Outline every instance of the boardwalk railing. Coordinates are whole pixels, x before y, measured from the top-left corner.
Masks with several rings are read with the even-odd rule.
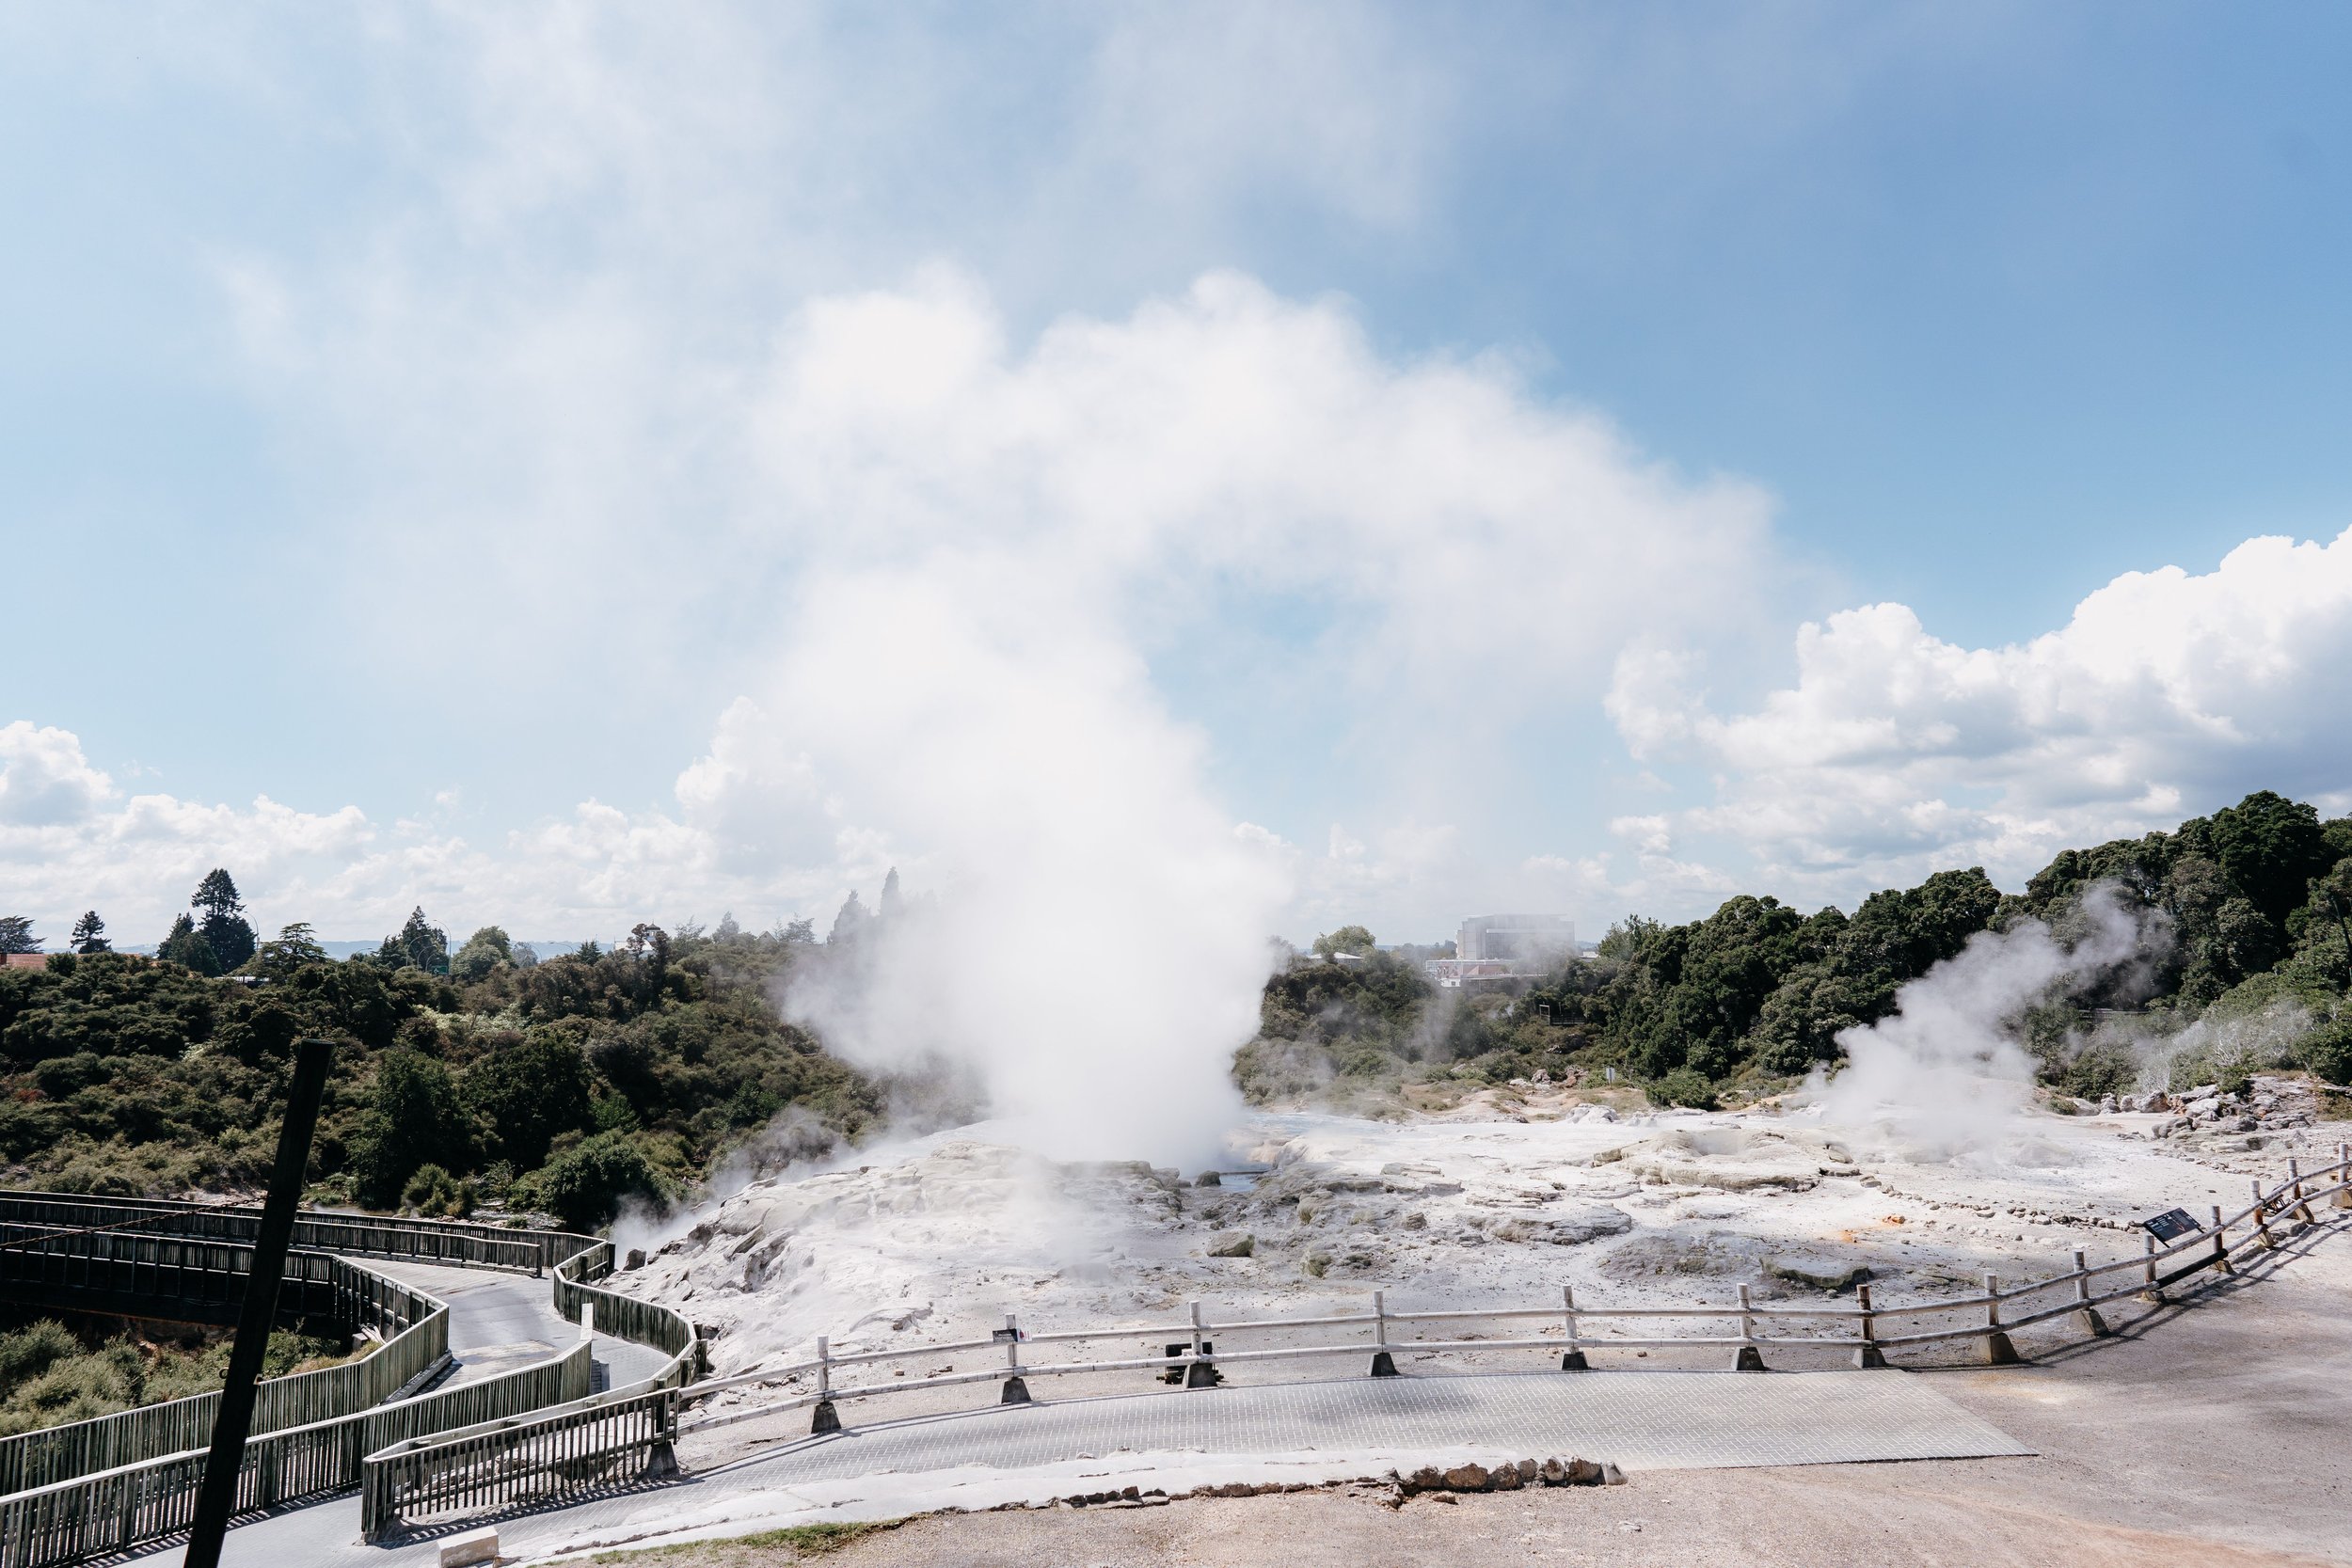
[[[586,1339],[537,1365],[391,1405],[383,1402],[447,1355],[448,1308],[430,1294],[330,1254],[311,1249],[289,1255],[280,1315],[323,1317],[386,1335],[387,1342],[361,1360],[262,1384],[236,1503],[246,1511],[357,1485],[367,1454],[420,1437],[540,1409],[567,1407],[590,1394],[592,1344]],[[231,1321],[244,1293],[258,1211],[147,1200],[91,1199],[69,1195],[0,1193],[0,1297],[41,1305],[215,1322]],[[187,1526],[219,1397],[211,1393],[0,1440],[0,1568],[51,1568],[161,1539]],[[611,1248],[588,1236],[420,1221],[304,1213],[296,1224],[299,1243],[367,1255],[543,1275],[592,1250],[609,1273]],[[672,1313],[630,1314],[620,1295],[578,1285],[576,1265],[555,1291],[576,1320],[584,1302],[611,1303],[606,1332],[628,1338],[635,1320],[673,1357],[665,1386],[685,1382],[701,1362],[691,1326]]]
[[[258,1386],[252,1431],[264,1433],[339,1417],[381,1403],[448,1354],[448,1308],[421,1291],[332,1257],[295,1255],[305,1268],[323,1267],[342,1308],[334,1315],[347,1326],[377,1332],[385,1341],[354,1361],[262,1382]],[[210,1392],[0,1438],[0,1494],[13,1493],[208,1446],[220,1396]]]
[[[540,1274],[596,1243],[595,1238],[559,1231],[511,1228],[477,1224],[304,1211],[297,1215],[292,1245],[309,1250]],[[166,1200],[106,1198],[42,1193],[0,1192],[0,1222],[64,1228],[87,1228],[148,1218],[158,1231],[249,1244],[258,1232],[260,1208]]]
[[[696,1344],[696,1330],[687,1319],[671,1309],[628,1294],[596,1288],[592,1282],[609,1277],[613,1271],[613,1249],[609,1243],[596,1242],[563,1262],[553,1270],[554,1308],[568,1321],[580,1322],[583,1308],[593,1305],[596,1328],[606,1333],[660,1349],[675,1358]],[[698,1375],[702,1369],[698,1363],[692,1370]]]
[[[557,1357],[496,1377],[377,1409],[256,1436],[246,1447],[234,1508],[240,1513],[307,1497],[348,1489],[359,1481],[366,1455],[383,1446],[419,1435],[475,1424],[500,1414],[580,1400],[589,1389],[591,1342],[583,1339]],[[207,1450],[199,1448],[0,1497],[0,1568],[53,1568],[163,1539],[188,1527]]]
[[[613,1249],[601,1242],[564,1261],[553,1270],[555,1308],[571,1321],[592,1312],[596,1329],[666,1351],[671,1360],[650,1378],[575,1403],[400,1443],[367,1456],[361,1493],[362,1539],[374,1543],[426,1516],[510,1508],[675,1476],[675,1443],[678,1426],[678,1390],[707,1370],[705,1347],[693,1323],[667,1307],[589,1284],[611,1274]]]
[[[1732,1351],[1735,1368],[1761,1370],[1766,1349],[1849,1354],[1857,1367],[1884,1366],[1887,1350],[1976,1341],[1987,1361],[2013,1360],[2012,1331],[2073,1315],[2087,1334],[2106,1333],[2097,1307],[2128,1297],[2159,1301],[2169,1285],[2203,1271],[2233,1272],[2244,1258],[2319,1223],[2314,1205],[2352,1208],[2352,1153],[2340,1147],[2335,1164],[2252,1190],[2250,1205],[2164,1245],[2146,1236],[2141,1255],[2090,1264],[2077,1248],[2068,1269],[2007,1287],[1988,1274],[1980,1292],[1876,1306],[1866,1284],[1851,1304],[1759,1304],[1741,1285],[1732,1304],[1611,1307],[1580,1302],[1565,1288],[1558,1303],[1508,1308],[1391,1311],[1376,1291],[1370,1311],[1291,1319],[1210,1320],[1196,1302],[1185,1322],[1025,1333],[1012,1317],[987,1339],[837,1354],[819,1338],[817,1359],[703,1381],[704,1347],[694,1325],[670,1309],[598,1287],[613,1267],[611,1245],[588,1239],[550,1263],[555,1309],[572,1321],[593,1310],[597,1328],[664,1348],[671,1359],[657,1376],[602,1396],[584,1397],[588,1340],[555,1361],[420,1401],[271,1433],[249,1445],[239,1506],[248,1508],[359,1481],[364,1538],[377,1541],[420,1519],[503,1509],[660,1479],[674,1473],[679,1434],[812,1407],[814,1432],[838,1430],[837,1402],[1001,1381],[1000,1402],[1026,1402],[1028,1379],[1145,1370],[1198,1388],[1219,1381],[1218,1368],[1348,1356],[1368,1357],[1371,1376],[1395,1375],[1396,1354],[1545,1350],[1567,1371],[1587,1368],[1591,1353],[1697,1347]],[[0,1568],[43,1568],[167,1533],[183,1524],[199,1454],[176,1454],[0,1498]],[[955,1375],[858,1380],[886,1364],[974,1351],[1004,1355],[1003,1364]],[[681,1409],[718,1393],[782,1383],[810,1383],[807,1390],[682,1422]],[[1158,1354],[1057,1359],[1066,1346],[1140,1338]],[[1494,1338],[1470,1333],[1471,1323],[1519,1325]],[[1657,1332],[1667,1325],[1695,1323],[1730,1332]],[[1238,1350],[1235,1339],[1302,1340]]]

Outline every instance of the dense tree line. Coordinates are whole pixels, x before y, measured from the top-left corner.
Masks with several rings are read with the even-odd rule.
[[[2095,1017],[2118,1011],[2150,1015],[2154,1029],[2211,1011],[2242,1013],[2283,999],[2298,1006],[2300,1059],[2334,1083],[2352,1071],[2352,817],[2323,821],[2312,806],[2263,791],[2173,831],[2060,853],[2016,895],[2002,895],[1980,868],[1938,872],[1915,888],[1874,893],[1851,914],[1831,907],[1807,914],[1768,896],[1735,896],[1703,920],[1674,926],[1632,917],[1611,930],[1596,956],[1544,980],[1473,995],[1433,990],[1414,967],[1375,951],[1359,927],[1317,941],[1318,953],[1369,953],[1362,962],[1304,964],[1274,975],[1264,991],[1260,1034],[1238,1058],[1243,1087],[1260,1101],[1445,1072],[1492,1078],[1608,1067],[1671,1101],[1706,1104],[1727,1084],[1769,1085],[1839,1058],[1838,1034],[1887,1016],[1902,985],[1960,952],[1972,937],[2033,918],[2067,942],[2084,928],[2091,889],[2103,886],[2140,929],[2137,957],[2013,1021],[2052,1084],[2083,1094],[2121,1087],[2135,1063],[2096,1037]]]
[[[292,1042],[317,1034],[341,1042],[313,1153],[314,1197],[453,1213],[493,1197],[580,1226],[601,1223],[622,1197],[682,1184],[790,1105],[838,1132],[855,1132],[880,1114],[882,1091],[779,1016],[771,995],[783,972],[815,953],[805,925],[774,935],[642,927],[610,953],[593,945],[542,962],[495,927],[479,931],[453,956],[421,911],[375,953],[333,962],[304,925],[256,943],[219,978],[243,917],[232,882],[221,872],[200,891],[180,958],[93,951],[51,955],[45,968],[0,970],[0,1151],[19,1183],[132,1195],[249,1189],[266,1178]]]

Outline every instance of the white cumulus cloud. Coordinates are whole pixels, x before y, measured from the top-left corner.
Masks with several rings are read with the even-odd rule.
[[[2019,644],[1972,649],[1936,637],[1902,604],[1866,605],[1803,626],[1796,637],[1796,680],[1745,713],[1719,714],[1692,689],[1699,670],[1688,659],[1640,648],[1621,657],[1608,707],[1636,755],[1694,757],[1718,779],[1712,803],[1679,814],[1678,828],[1741,845],[1780,885],[1849,893],[1954,864],[1980,863],[2013,885],[2059,847],[2161,828],[2267,786],[2341,811],[2352,797],[2352,530],[2328,543],[2254,537],[2201,575],[2173,566],[2122,575],[2083,599],[2065,626]]]

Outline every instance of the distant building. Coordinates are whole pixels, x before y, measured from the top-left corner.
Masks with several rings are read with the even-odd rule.
[[[1472,917],[1462,922],[1457,938],[1455,958],[1427,960],[1426,970],[1440,987],[1457,987],[1467,981],[1544,974],[1581,952],[1572,919],[1565,915],[1515,913]]]
[[[41,953],[12,953],[0,956],[0,967],[43,968],[47,962],[48,955]]]

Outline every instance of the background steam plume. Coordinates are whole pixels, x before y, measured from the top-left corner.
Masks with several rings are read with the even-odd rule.
[[[2002,932],[1979,932],[1961,952],[1899,990],[1896,1013],[1873,1024],[1847,1029],[1838,1036],[1848,1065],[1824,1085],[1818,1070],[1814,1085],[1825,1123],[1890,1140],[1916,1157],[1941,1158],[1995,1149],[2022,1127],[2020,1118],[2033,1090],[2036,1064],[2014,1035],[2019,1013],[2053,994],[2139,958],[2142,952],[2142,926],[2104,885],[2092,888],[2079,908],[2079,930],[2065,942],[2040,921],[2021,920]]]

